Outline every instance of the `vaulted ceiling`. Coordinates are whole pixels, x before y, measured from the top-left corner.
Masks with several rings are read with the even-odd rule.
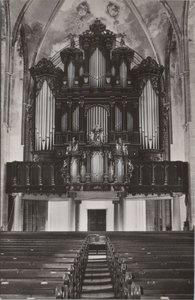
[[[97,17],[111,30],[117,34],[121,33],[125,33],[125,41],[127,45],[136,51],[143,57],[150,56],[156,59],[159,63],[164,64],[168,32],[170,25],[182,32],[184,9],[184,0],[102,0],[28,0],[10,0],[10,17],[13,36],[16,33],[22,23],[24,25],[26,41],[28,50],[29,61],[29,65],[33,64],[43,57],[51,58],[60,50],[69,44],[69,40],[68,35],[71,33],[77,36],[84,31],[88,29],[90,25]]]

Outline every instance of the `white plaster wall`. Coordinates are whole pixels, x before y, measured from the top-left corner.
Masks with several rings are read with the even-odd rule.
[[[54,200],[56,201],[48,201],[48,220],[47,229],[45,230],[52,231],[69,231],[69,227],[68,208],[68,201],[58,201]]]
[[[88,229],[87,209],[106,209],[106,231],[113,231],[114,229],[114,207],[112,201],[108,201],[94,200],[94,199],[90,201],[84,200],[80,205],[80,224],[79,231],[87,231]]]
[[[8,197],[5,190],[6,182],[6,163],[13,161],[23,161],[23,145],[21,145],[21,137],[22,115],[23,85],[23,59],[18,55],[17,46],[16,44],[15,48],[14,65],[12,74],[6,71],[6,59],[8,59],[5,52],[7,48],[3,48],[3,52],[1,57],[2,67],[2,78],[7,78],[9,74],[11,76],[10,80],[11,84],[10,89],[10,95],[7,96],[10,102],[9,120],[5,123],[4,121],[5,117],[4,113],[7,112],[8,106],[4,107],[4,86],[1,96],[2,96],[1,107],[1,121],[2,119],[1,128],[1,189],[0,187],[1,193],[1,205],[0,222],[0,226],[5,230],[7,229],[8,215]],[[6,85],[8,81],[3,82],[2,86]]]
[[[126,201],[125,199],[124,210],[124,230],[127,231],[146,231],[146,204],[145,200],[139,199],[133,200],[127,199]]]
[[[184,221],[186,221],[186,210],[185,199],[185,195],[176,195],[178,194],[174,195],[172,202],[172,230],[175,231],[182,231],[184,226]]]

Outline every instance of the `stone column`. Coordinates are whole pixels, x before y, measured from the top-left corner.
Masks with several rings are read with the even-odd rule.
[[[69,192],[69,216],[68,214],[69,218],[68,218],[69,220],[69,231],[75,231],[75,203],[76,193],[74,192]]]
[[[173,231],[182,230],[183,230],[184,223],[186,216],[185,198],[185,197],[183,194],[179,193],[173,193],[173,202],[172,223],[172,227]]]
[[[119,231],[123,231],[124,229],[124,197],[123,195],[119,195]]]
[[[23,231],[23,204],[22,197],[20,193],[18,193],[13,196],[15,196],[14,201],[14,218],[13,227],[13,231]]]
[[[68,122],[67,127],[68,125],[68,131],[71,132],[72,130],[72,102],[69,101],[67,102],[68,106]]]
[[[113,101],[112,100],[110,106],[111,104],[110,122],[110,129],[111,131],[115,131],[115,102]]]
[[[107,183],[108,181],[108,153],[107,149],[104,153],[104,183]]]
[[[118,231],[118,209],[119,201],[117,200],[113,200],[112,202],[114,206],[114,231]]]
[[[79,231],[80,219],[80,205],[82,201],[78,200],[76,200],[75,203],[75,231]]]
[[[123,109],[122,112],[122,129],[123,131],[127,131],[127,101],[123,101],[122,104]]]
[[[82,97],[80,97],[81,100],[79,102],[79,131],[84,131],[84,101]]]

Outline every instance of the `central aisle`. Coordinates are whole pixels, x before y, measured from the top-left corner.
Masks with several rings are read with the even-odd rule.
[[[82,293],[81,298],[84,299],[113,299],[115,298],[112,285],[111,278],[107,263],[106,256],[106,250],[89,250],[88,261],[86,269],[85,276],[82,289]]]

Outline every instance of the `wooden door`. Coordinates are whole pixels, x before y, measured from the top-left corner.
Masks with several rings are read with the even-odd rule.
[[[46,229],[46,224],[48,216],[48,203],[47,201],[35,200],[25,200],[24,203],[24,227],[24,231],[45,231]]]
[[[91,210],[92,209],[88,210],[88,231],[106,231],[106,211],[105,209]]]

